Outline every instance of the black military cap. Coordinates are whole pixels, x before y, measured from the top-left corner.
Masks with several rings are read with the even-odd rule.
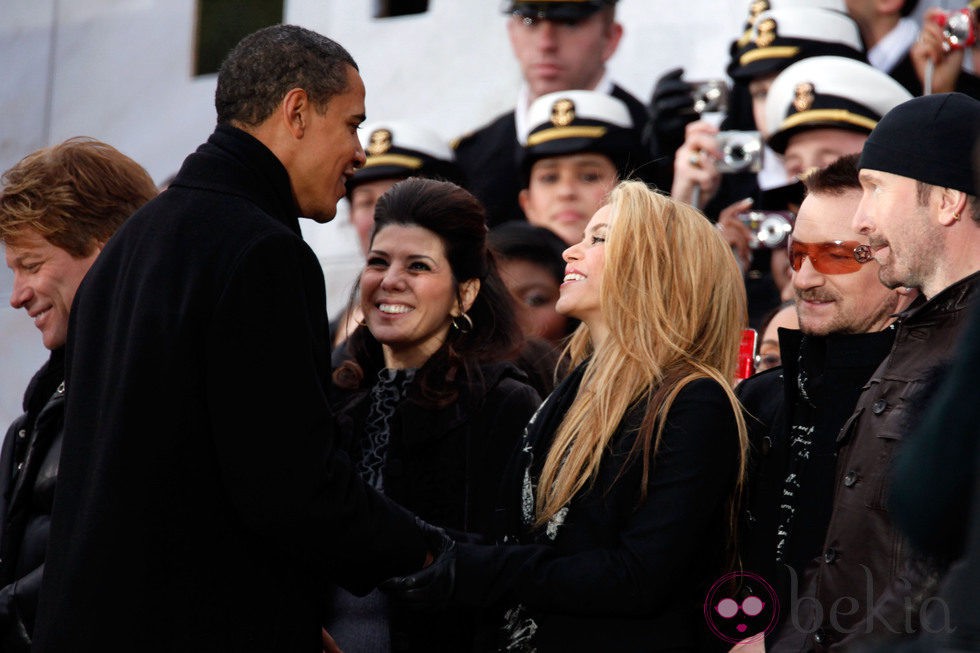
[[[577,22],[587,18],[603,7],[614,6],[617,0],[506,0],[504,7],[506,13],[512,13],[530,20],[549,20],[565,22]]]

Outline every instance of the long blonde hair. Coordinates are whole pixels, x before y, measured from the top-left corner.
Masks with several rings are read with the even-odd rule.
[[[713,378],[726,390],[736,417],[740,443],[738,485],[744,478],[747,433],[740,406],[732,390],[741,332],[747,318],[744,284],[731,250],[718,231],[698,210],[653,191],[641,182],[623,181],[610,193],[611,223],[607,237],[600,306],[609,334],[599,349],[593,350],[587,325],[581,324],[566,349],[575,365],[592,356],[575,399],[560,425],[541,472],[536,503],[537,523],[547,522],[595,477],[607,446],[631,404],[646,399],[649,413],[642,429],[643,469],[641,500],[645,498],[650,461],[662,434],[665,417],[677,394],[687,383],[700,378]]]

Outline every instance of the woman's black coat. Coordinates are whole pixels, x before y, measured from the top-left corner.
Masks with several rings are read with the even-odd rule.
[[[511,363],[501,362],[479,366],[480,379],[462,384],[459,399],[442,408],[424,406],[410,398],[400,403],[390,424],[389,444],[383,470],[385,495],[428,522],[465,536],[476,537],[488,534],[498,496],[501,478],[528,421],[540,403],[538,393],[526,383],[526,376]],[[392,604],[389,611],[393,651],[466,651],[472,644],[475,618],[471,611],[455,610],[450,612],[422,613]],[[338,399],[338,421],[347,449],[355,460],[359,459],[363,442],[362,431],[370,406],[370,392],[369,388],[340,395]]]
[[[727,395],[716,382],[704,379],[691,382],[680,391],[670,411],[647,484],[648,500],[640,502],[642,464],[637,456],[623,470],[645,414],[645,405],[635,405],[623,418],[606,451],[594,482],[574,497],[554,540],[539,532],[518,539],[532,543],[493,547],[461,543],[458,551],[455,600],[474,605],[523,606],[517,616],[534,635],[526,647],[507,650],[639,652],[715,650],[702,613],[707,588],[725,572],[730,508],[739,460],[739,444],[734,411]],[[531,454],[532,479],[546,456],[555,430],[542,428],[539,439],[529,441],[508,474],[504,521],[513,535],[515,524],[521,523],[520,491]],[[490,628],[481,644],[491,651],[502,645],[498,630]],[[577,382],[581,368],[562,384]],[[560,385],[546,403],[564,390]]]

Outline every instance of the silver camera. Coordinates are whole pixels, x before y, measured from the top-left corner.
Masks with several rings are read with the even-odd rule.
[[[693,81],[689,83],[694,110],[697,114],[712,113],[722,113],[727,112],[729,100],[729,87],[724,79],[712,79],[703,81]]]
[[[749,228],[751,235],[749,245],[750,249],[774,249],[784,244],[792,230],[795,219],[795,214],[789,211],[752,211],[738,214],[739,220]]]
[[[720,173],[759,172],[762,167],[762,156],[763,146],[761,136],[758,131],[722,131],[717,134],[718,147],[722,153],[722,158],[716,162],[716,168]]]

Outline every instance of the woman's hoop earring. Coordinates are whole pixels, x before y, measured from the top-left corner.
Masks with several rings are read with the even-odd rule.
[[[473,330],[474,324],[471,318],[464,312],[457,316],[453,316],[451,319],[451,325],[461,333],[468,333]]]

